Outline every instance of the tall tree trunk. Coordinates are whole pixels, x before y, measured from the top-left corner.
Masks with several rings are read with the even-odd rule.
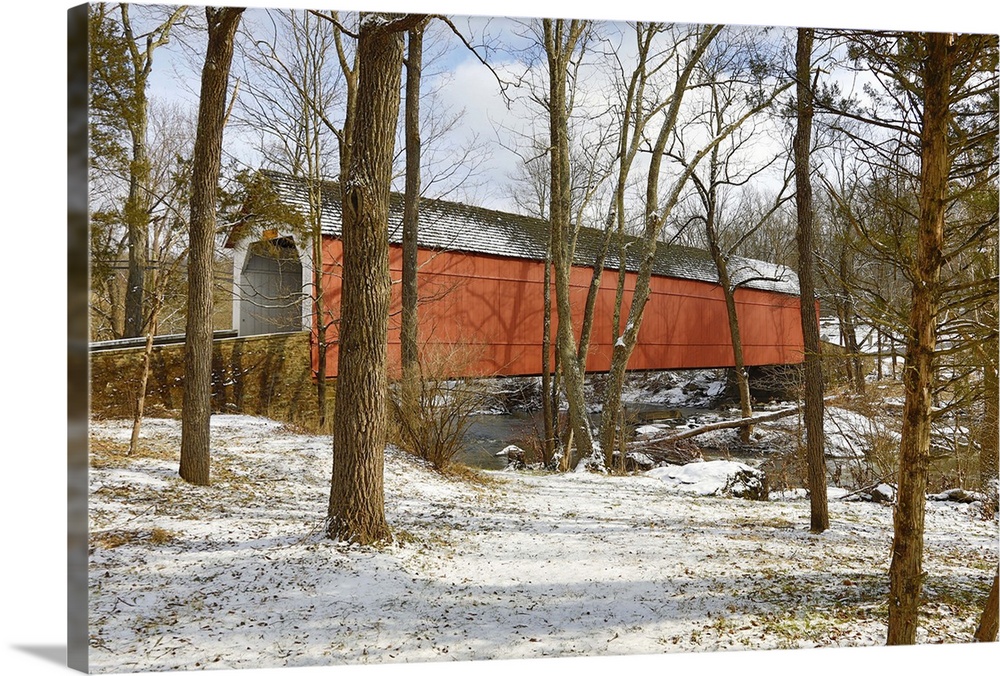
[[[550,216],[557,315],[556,344],[563,383],[569,411],[569,422],[574,434],[576,453],[575,459],[593,456],[594,444],[584,397],[584,374],[579,362],[576,338],[574,334],[570,289],[570,283],[573,261],[573,243],[571,218],[570,169],[568,127],[567,66],[584,27],[581,22],[543,19],[543,26],[549,74],[550,184]],[[567,453],[572,453],[574,449],[567,448]]]
[[[552,304],[551,300],[552,240],[550,228],[548,248],[543,279],[543,314],[541,363],[542,365],[541,390],[544,438],[542,444],[543,461],[547,465],[555,456],[557,444],[557,418],[558,410],[555,405],[554,390],[552,372],[551,333]]]
[[[210,445],[213,265],[218,184],[221,167],[221,155],[229,74],[232,59],[235,33],[244,8],[208,8],[206,12],[208,23],[208,43],[202,76],[198,121],[192,167],[189,238],[187,317],[185,349],[185,371],[179,475],[188,482],[207,486],[210,482]]]
[[[905,396],[900,446],[897,504],[894,513],[894,536],[889,574],[890,582],[888,645],[915,644],[923,572],[922,567],[924,522],[931,425],[937,317],[940,299],[940,274],[943,258],[945,209],[950,165],[948,143],[949,101],[952,63],[951,48],[953,36],[949,34],[925,34],[926,58],[923,63],[923,102],[919,207],[916,260],[913,267],[909,332],[903,377]]]
[[[709,183],[700,190],[706,208],[705,228],[710,254],[715,266],[723,294],[727,312],[727,319],[734,359],[734,374],[737,383],[742,418],[750,418],[753,414],[748,375],[745,367],[744,354],[735,298],[735,292],[730,279],[727,260],[721,249],[716,224],[718,209],[718,175],[719,171],[718,148],[712,150],[709,171]],[[752,425],[745,425],[740,428],[739,434],[742,443],[749,443],[752,432]],[[717,128],[721,129],[724,125],[722,110],[716,109]]]
[[[813,108],[810,83],[813,29],[799,28],[797,37],[796,72],[797,127],[793,143],[795,169],[801,322],[803,334],[804,355],[806,453],[810,504],[810,528],[813,533],[824,532],[829,526],[823,428],[824,404],[823,400],[824,388],[821,358],[818,319],[815,308],[813,220],[810,160]]]
[[[408,40],[406,65],[405,132],[405,185],[402,242],[402,266],[401,355],[403,399],[408,408],[416,405],[420,374],[418,350],[418,296],[417,273],[421,158],[420,135],[420,111],[419,107],[422,61],[423,26],[417,26],[408,31]]]
[[[728,266],[716,241],[714,246],[710,246],[710,252],[715,262],[720,284],[722,288],[727,311],[727,319],[734,360],[734,376],[736,380],[740,400],[741,418],[750,418],[753,414],[752,402],[749,385],[749,379],[745,364],[744,353],[735,297],[735,290],[732,286],[728,271]],[[739,435],[742,443],[749,443],[753,428],[750,424],[740,427]]]
[[[326,426],[327,398],[327,384],[329,336],[324,282],[325,278],[322,225],[322,187],[317,168],[309,172],[309,191],[311,224],[313,283],[312,299],[313,303],[313,320],[317,352],[316,384],[317,406],[317,424],[321,430]]]
[[[390,531],[385,518],[383,477],[387,400],[387,335],[390,300],[390,279],[388,263],[388,218],[393,149],[399,111],[403,46],[402,33],[424,19],[410,14],[401,19],[388,19],[376,14],[362,17],[358,46],[359,79],[356,126],[348,173],[343,185],[343,272],[338,361],[338,382],[333,429],[333,466],[328,514],[330,538],[369,544],[389,539]]]
[[[998,346],[996,337],[989,341],[983,355],[984,409],[984,420],[980,439],[979,480],[980,490],[996,498],[996,485],[998,478],[998,470],[1000,447],[1000,375],[997,362]]]
[[[979,625],[975,633],[974,638],[975,642],[993,642],[997,641],[998,635],[998,623],[1000,623],[1000,597],[998,597],[998,583],[1000,583],[1000,574],[996,574],[994,578]]]
[[[148,191],[150,168],[146,139],[148,112],[148,102],[145,92],[145,76],[136,84],[135,101],[130,120],[132,154],[129,170],[129,190],[124,209],[124,219],[127,232],[128,266],[125,298],[124,337],[137,337],[142,333],[145,319],[145,274],[148,263],[150,203]]]
[[[123,337],[136,337],[141,335],[145,321],[146,271],[148,260],[150,209],[150,164],[147,141],[149,103],[146,91],[156,49],[168,43],[172,28],[187,11],[185,7],[177,7],[163,23],[142,36],[136,36],[133,30],[128,3],[120,3],[119,9],[130,61],[131,73],[130,91],[119,101],[126,106],[120,112],[128,127],[132,148],[129,169],[129,190],[124,209],[124,221],[127,231],[128,266],[126,286]]]

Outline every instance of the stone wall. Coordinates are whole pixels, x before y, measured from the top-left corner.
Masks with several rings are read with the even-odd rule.
[[[312,426],[317,418],[315,386],[310,369],[309,332],[297,332],[215,340],[213,346],[212,402],[213,412],[252,414]],[[91,378],[90,406],[92,414],[101,417],[132,417],[134,410],[137,386],[141,374],[143,347],[91,352],[90,358]],[[179,417],[183,398],[184,344],[154,346],[146,402],[146,415]],[[328,411],[333,412],[333,382],[328,387]]]

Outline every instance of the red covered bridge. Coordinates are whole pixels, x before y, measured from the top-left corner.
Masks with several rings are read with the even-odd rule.
[[[420,342],[429,353],[448,354],[460,347],[451,375],[538,375],[541,371],[544,262],[549,223],[538,219],[438,200],[421,201],[418,264]],[[708,252],[685,247],[661,245],[657,250],[649,301],[630,369],[654,370],[732,367],[734,362],[722,289]],[[240,291],[235,301],[234,320],[242,335],[304,329],[311,326],[311,254],[308,238],[298,237],[278,224],[245,228],[228,242],[234,249],[234,275]],[[803,356],[797,277],[788,268],[761,261],[735,259],[730,262],[730,274],[737,286],[736,297],[746,365],[750,366],[799,363]],[[336,314],[340,302],[341,204],[337,184],[324,185],[322,218],[325,303]],[[610,252],[596,307],[595,326],[587,366],[590,371],[607,371],[613,344],[623,327],[611,327],[618,261]],[[581,313],[602,233],[592,229],[580,229],[571,282],[575,311]],[[308,202],[305,182],[285,175],[265,172],[281,201],[305,214]],[[390,219],[390,270],[395,283],[401,278],[401,196],[392,196]],[[400,284],[394,283],[389,340],[390,364],[398,364]],[[328,376],[336,376],[336,326],[331,331]],[[635,274],[628,272],[624,307],[630,303]],[[635,270],[634,262],[626,260],[626,269]]]

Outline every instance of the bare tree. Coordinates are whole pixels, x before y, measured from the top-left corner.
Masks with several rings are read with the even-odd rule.
[[[242,124],[260,134],[261,151],[269,164],[305,180],[307,203],[303,230],[293,230],[310,250],[311,283],[307,295],[312,306],[311,329],[317,357],[314,371],[319,428],[325,427],[328,407],[327,368],[331,329],[337,320],[324,295],[325,281],[336,270],[324,258],[322,226],[324,183],[336,161],[331,159],[333,144],[337,144],[341,159],[347,155],[348,137],[353,111],[345,107],[342,126],[337,125],[333,112],[338,104],[349,106],[354,100],[352,94],[356,82],[337,24],[330,21],[327,15],[291,10],[269,12],[277,28],[271,40],[255,40],[243,58],[250,68],[245,75],[247,93],[239,110]],[[296,287],[292,297],[281,302],[295,302],[302,292]]]
[[[179,241],[187,232],[187,220],[182,212],[188,196],[189,175],[187,163],[180,162],[170,177],[171,191],[158,197],[157,201],[166,204],[166,211],[158,220],[167,222],[160,227],[153,228],[150,252],[155,256],[149,271],[148,290],[148,314],[144,319],[146,337],[137,391],[129,449],[130,454],[137,453],[142,421],[145,410],[146,391],[152,366],[152,356],[154,340],[165,317],[169,322],[172,309],[169,304],[183,276],[181,272],[186,259],[186,251]]]
[[[713,148],[708,157],[705,175],[696,170],[691,177],[702,211],[694,217],[704,224],[704,239],[716,269],[725,302],[734,363],[733,372],[738,390],[742,418],[750,418],[753,413],[749,379],[746,368],[735,293],[739,286],[766,276],[765,272],[755,270],[745,264],[730,267],[730,263],[737,249],[759,229],[780,207],[785,200],[785,190],[792,177],[786,173],[784,184],[769,207],[756,215],[743,204],[737,206],[735,217],[727,213],[726,200],[769,169],[780,156],[752,163],[753,140],[762,131],[751,120],[727,139]],[[699,120],[711,137],[719,133],[753,101],[753,97],[763,95],[767,86],[781,86],[770,77],[771,65],[756,43],[757,31],[745,28],[726,31],[722,40],[717,40],[714,48],[702,61],[700,69],[708,90]],[[747,425],[740,428],[740,437],[744,444],[749,442],[753,427]],[[724,235],[729,235],[730,243],[724,242]]]
[[[824,405],[823,399],[824,389],[818,319],[816,312],[814,272],[815,248],[813,242],[813,212],[810,159],[811,155],[813,107],[812,100],[812,63],[813,29],[800,27],[797,32],[796,57],[796,109],[797,123],[793,146],[794,151],[797,222],[797,238],[799,259],[800,308],[804,350],[806,456],[810,502],[810,530],[819,534],[829,528],[825,461],[823,417]]]
[[[673,86],[659,131],[651,149],[650,163],[647,179],[642,232],[633,243],[633,260],[637,261],[635,286],[624,329],[614,344],[610,369],[605,388],[600,433],[602,447],[613,443],[621,420],[622,398],[628,362],[636,346],[645,308],[650,294],[650,281],[657,244],[664,227],[697,166],[720,143],[740,127],[751,117],[770,105],[786,87],[776,88],[717,133],[702,147],[686,159],[661,205],[660,198],[660,175],[663,158],[667,156],[667,145],[676,130],[684,95],[689,88],[695,68],[709,46],[722,30],[721,26],[696,27],[689,49],[680,52],[679,72]]]
[[[424,25],[418,25],[408,30],[406,66],[405,113],[405,149],[406,157],[402,247],[402,297],[400,342],[404,406],[413,406],[416,401],[417,386],[420,375],[418,347],[418,306],[417,261],[421,164],[420,105]]]
[[[574,262],[575,240],[586,211],[602,179],[596,175],[608,131],[587,124],[587,114],[580,116],[575,107],[580,72],[588,53],[593,24],[585,21],[543,20],[525,25],[526,36],[539,57],[538,69],[532,58],[522,79],[529,83],[527,99],[541,112],[547,128],[543,133],[530,124],[522,148],[514,151],[523,158],[520,171],[514,178],[519,183],[518,194],[529,193],[533,199],[529,202],[518,199],[522,209],[536,216],[550,221],[543,281],[543,316],[541,342],[543,427],[542,456],[546,463],[559,457],[561,468],[572,465],[571,453],[574,446],[585,455],[591,455],[593,446],[586,415],[583,389],[586,353],[583,341],[578,346],[574,329],[580,317],[573,317],[569,296],[569,279]],[[565,436],[560,432],[558,417],[560,391],[564,392],[570,408],[568,430]],[[588,322],[583,318],[583,339],[589,333]],[[553,336],[553,317],[558,317],[557,332]],[[574,128],[574,121],[582,122],[580,130]]]
[[[573,231],[570,163],[569,118],[571,103],[567,95],[567,72],[575,53],[585,42],[589,22],[543,19],[542,25],[549,80],[548,104],[550,141],[549,148],[551,177],[549,214],[551,231],[551,247],[558,322],[556,336],[556,353],[569,410],[570,426],[575,442],[569,446],[577,448],[581,457],[594,456],[594,443],[584,397],[584,373],[579,360],[570,295],[570,278],[574,256],[575,235]]]
[[[179,473],[182,478],[193,484],[209,485],[210,476],[211,358],[212,354],[213,268],[217,199],[228,84],[236,33],[244,8],[207,8],[208,41],[201,83],[201,92],[191,182],[187,320],[185,351],[185,372]]]
[[[370,544],[388,539],[391,535],[385,518],[383,476],[387,402],[387,339],[390,287],[388,264],[388,212],[395,131],[399,112],[403,45],[402,34],[425,19],[423,15],[387,16],[371,13],[362,17],[358,38],[358,90],[356,127],[342,191],[344,264],[342,289],[338,383],[333,430],[333,468],[328,514],[328,534],[332,538]]]

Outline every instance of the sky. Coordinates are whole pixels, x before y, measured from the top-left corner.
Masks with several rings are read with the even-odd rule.
[[[65,250],[65,40],[66,10],[77,3],[40,0],[13,4],[5,10],[3,57],[6,94],[2,112],[5,137],[4,193],[7,198],[7,229],[18,234],[2,268],[8,301],[3,337],[5,362],[2,396],[7,480],[4,491],[3,624],[0,658],[5,674],[65,674],[59,650],[65,648],[66,566],[65,562],[66,498],[66,260],[86,253]],[[598,3],[587,0],[510,0],[479,5],[480,11],[524,16],[541,14],[615,19],[646,18],[685,21],[726,21],[735,23],[936,29],[997,33],[1000,26],[993,0],[960,0],[944,3],[874,3],[869,0],[845,0],[824,4],[761,0],[753,3],[725,0],[703,3],[661,3],[652,8],[643,0]],[[741,672],[770,674],[807,669],[812,674],[861,672],[884,667],[919,666],[922,673],[951,670],[957,665],[968,665],[969,648],[952,646],[912,650],[846,650],[832,654],[770,653],[744,656]],[[515,668],[523,674],[577,674],[584,664],[645,674],[660,673],[666,668],[699,671],[735,668],[733,655],[689,656],[662,658],[618,658],[518,663]],[[304,669],[293,673],[381,675],[460,674],[468,668],[460,664],[439,664],[432,667],[361,667]],[[467,12],[470,4],[451,0],[429,0],[423,3],[383,0],[378,9]],[[507,674],[513,665],[489,662],[475,665],[479,674]],[[278,676],[279,670],[250,670],[247,676]],[[365,8],[358,0],[341,5],[342,9]],[[278,0],[266,6],[302,6]]]
[[[425,196],[452,199],[503,210],[517,211],[519,202],[529,201],[511,196],[517,189],[511,181],[527,157],[538,153],[534,150],[522,150],[530,116],[535,116],[534,134],[544,136],[547,129],[537,106],[526,102],[527,88],[510,87],[508,91],[516,100],[512,105],[505,103],[494,76],[439,22],[427,42],[426,52],[445,50],[437,60],[425,55],[424,91],[444,81],[432,98],[421,103],[424,116],[431,110],[443,115],[461,114],[457,128],[446,137],[425,148],[425,164],[434,151],[450,166],[453,150],[477,138],[475,174],[465,181],[461,173],[456,180],[432,185],[428,178],[442,169],[425,170],[424,184]],[[199,65],[197,50],[181,43],[180,31],[175,30],[175,40],[156,51],[149,93],[155,100],[182,100],[193,116],[196,109]],[[466,34],[485,30],[494,36],[502,34],[505,47],[514,33],[521,31],[514,10],[501,17],[456,16],[456,25]],[[260,154],[256,149],[257,135],[234,123],[226,131],[225,150],[251,169],[261,166]],[[591,68],[583,79],[580,90],[589,92],[594,111],[603,108],[606,102],[602,89],[610,85],[603,70]],[[495,52],[489,62],[502,74],[523,72],[523,55]],[[244,79],[233,119],[239,121],[241,104],[253,100],[248,86],[260,78],[245,75],[238,52],[231,77]],[[268,40],[269,19],[261,11],[244,16],[243,26],[255,39]],[[730,23],[760,23],[766,18],[756,13],[750,17],[734,14]],[[777,140],[759,153],[763,159],[781,151],[785,141]],[[776,174],[762,183],[769,189],[778,189],[783,179]],[[777,17],[777,24],[795,24],[793,15]],[[647,18],[646,9],[643,14],[622,14],[611,18]],[[846,92],[854,85],[847,76],[839,78]],[[641,165],[632,170],[635,181],[644,174]],[[602,26],[603,33],[611,35],[616,26]],[[132,13],[138,26],[143,25],[139,12]],[[299,7],[297,3],[278,2],[279,6]],[[339,118],[339,106],[331,110],[333,119]],[[327,154],[332,158],[336,147],[330,143]],[[631,41],[626,35],[623,41],[626,53]],[[637,164],[643,164],[647,156],[641,154]],[[585,103],[586,96],[578,95],[579,102]],[[395,187],[402,190],[401,176]],[[894,16],[893,25],[901,25]],[[431,0],[430,10],[437,9]],[[584,107],[578,104],[579,116]],[[419,7],[411,3],[403,7]],[[782,139],[788,130],[781,130]]]

